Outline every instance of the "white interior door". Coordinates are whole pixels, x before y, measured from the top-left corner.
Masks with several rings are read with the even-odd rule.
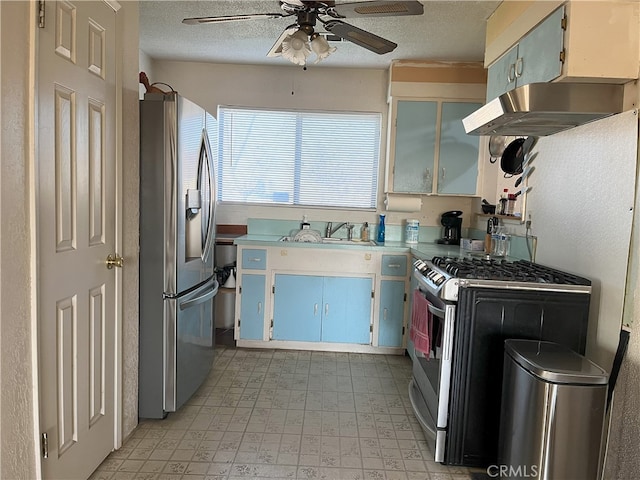
[[[38,42],[38,270],[38,322],[41,431],[48,437],[48,457],[42,460],[43,478],[87,478],[114,448],[116,417],[114,399],[115,377],[116,290],[115,269],[108,269],[105,262],[108,255],[115,253],[116,93],[115,13],[112,7],[101,1],[49,1],[45,2],[45,27],[40,30]]]

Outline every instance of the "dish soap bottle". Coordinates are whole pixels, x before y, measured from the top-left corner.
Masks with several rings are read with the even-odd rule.
[[[380,243],[384,243],[385,241],[385,214],[380,214],[379,217],[379,222],[377,236],[377,242]]]
[[[365,242],[369,241],[369,227],[368,222],[364,222],[361,228],[361,241]]]

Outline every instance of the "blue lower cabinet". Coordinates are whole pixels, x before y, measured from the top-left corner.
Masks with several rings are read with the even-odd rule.
[[[275,274],[274,314],[273,331],[272,340],[306,341],[317,342],[321,340],[321,329],[323,301],[323,277],[318,276]]]
[[[275,274],[274,312],[272,340],[370,344],[371,305],[372,278],[328,277],[301,275]]]
[[[370,344],[371,303],[372,278],[324,277],[324,304],[321,340],[326,342]]]
[[[241,278],[241,296],[240,319],[240,338],[250,340],[263,340],[264,324],[265,289],[266,279],[265,275],[255,274],[243,274]]]
[[[381,285],[380,300],[379,321],[378,346],[395,347],[402,346],[403,334],[404,302],[405,284],[404,280],[382,280]]]

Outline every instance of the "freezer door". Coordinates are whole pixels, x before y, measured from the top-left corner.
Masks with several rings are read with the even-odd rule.
[[[215,184],[213,163],[208,134],[205,127],[205,113],[204,109],[185,98],[177,96],[176,109],[166,108],[168,119],[166,125],[169,130],[176,128],[172,135],[170,131],[166,138],[176,138],[175,149],[168,145],[166,150],[165,167],[165,236],[166,242],[165,272],[166,278],[165,293],[172,295],[178,294],[200,283],[213,275],[214,267],[213,241],[215,236],[214,210],[215,206]]]
[[[212,366],[214,351],[214,298],[217,293],[219,285],[216,279],[211,280],[188,294],[175,298],[166,298],[165,303],[165,343],[164,386],[164,412],[170,412],[175,411],[189,399],[200,386],[207,376]]]

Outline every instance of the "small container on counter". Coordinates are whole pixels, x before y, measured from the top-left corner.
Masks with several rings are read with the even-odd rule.
[[[368,222],[364,222],[361,228],[361,241],[369,241],[370,235]]]
[[[405,242],[411,244],[417,244],[419,239],[419,221],[415,219],[406,219],[405,236]]]
[[[499,232],[493,236],[492,241],[492,253],[494,256],[503,257],[507,256],[509,253],[510,241],[510,237],[507,233]]]

